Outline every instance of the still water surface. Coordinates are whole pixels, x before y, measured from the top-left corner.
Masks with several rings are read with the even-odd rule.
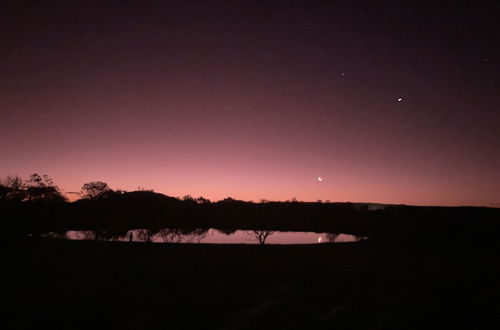
[[[147,242],[160,243],[194,243],[217,244],[306,244],[358,242],[367,238],[364,237],[340,233],[325,233],[305,232],[250,230],[222,231],[215,229],[197,229],[191,230],[166,228],[161,230],[139,229],[130,230],[126,232],[118,233],[87,231],[69,231],[61,233],[48,233],[41,235],[44,237],[60,238],[74,240],[92,240],[115,241]]]

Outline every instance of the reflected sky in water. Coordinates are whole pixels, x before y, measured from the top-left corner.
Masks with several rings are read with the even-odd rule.
[[[278,231],[265,231],[237,230],[233,232],[228,231],[224,232],[216,229],[197,229],[193,230],[171,229],[167,228],[161,230],[155,231],[147,229],[140,229],[130,230],[120,235],[111,235],[108,233],[101,233],[93,231],[70,231],[58,234],[53,233],[45,234],[46,237],[65,238],[73,240],[92,240],[96,239],[100,240],[117,241],[150,242],[157,243],[194,243],[217,244],[311,244],[356,242],[366,238],[347,234],[304,232]]]

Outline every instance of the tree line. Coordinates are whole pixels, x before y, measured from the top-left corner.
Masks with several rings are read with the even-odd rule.
[[[12,201],[16,202],[33,201],[62,202],[68,202],[68,198],[63,194],[58,186],[54,184],[53,180],[49,176],[34,173],[27,179],[23,179],[19,176],[7,176],[4,178],[0,178],[0,201]],[[113,190],[107,183],[100,181],[94,181],[83,184],[81,191],[77,193],[81,199],[88,199],[92,200],[109,198],[127,193],[127,191],[120,189]],[[188,203],[205,204],[212,202],[202,196],[195,198],[190,195],[186,195],[178,199]],[[150,192],[154,190],[148,190],[140,187],[137,191]],[[229,197],[221,202],[227,202],[236,201]]]
[[[67,201],[67,198],[62,194],[60,190],[47,175],[41,175],[34,173],[25,180],[18,176],[8,176],[5,178],[0,180],[0,200],[19,201],[17,202],[26,201],[39,201],[62,202]]]
[[[0,201],[18,201],[16,202],[31,201],[68,202],[68,198],[63,194],[59,188],[48,175],[42,175],[35,173],[25,180],[18,176],[7,176],[4,178],[0,178]],[[84,184],[79,192],[71,194],[78,194],[81,199],[93,200],[109,198],[127,193],[127,191],[122,189],[112,189],[107,183],[100,181],[93,181]],[[188,194],[182,197],[174,197],[177,199],[184,202],[195,204],[210,204],[212,201],[201,196],[195,197]],[[225,204],[238,203],[242,201],[229,197],[227,197],[217,202]],[[284,202],[294,203],[301,203],[295,197]],[[152,190],[139,187],[137,191],[146,192],[154,192]],[[264,199],[260,199],[261,204],[274,202]],[[319,199],[316,203],[323,203]],[[328,199],[324,203],[331,203]]]
[[[413,240],[440,241],[445,237],[449,240],[469,240],[476,237],[495,239],[495,234],[500,232],[500,209],[475,207],[423,207],[399,205],[387,205],[382,208],[370,209],[366,204],[303,202],[296,201],[276,202],[263,201],[256,203],[227,198],[216,202],[201,197],[195,198],[189,195],[178,198],[143,189],[129,192],[111,189],[106,183],[98,181],[88,182],[82,186],[79,200],[69,204],[60,190],[47,175],[35,174],[24,180],[17,176],[4,178],[0,183],[0,211],[3,217],[2,226],[23,235],[28,233],[73,230],[97,230],[101,232],[126,232],[132,229],[145,228],[150,229],[152,233],[164,228],[179,228],[189,230],[197,228],[215,228],[223,230],[304,231],[343,233],[389,241],[409,242]],[[260,237],[265,241],[265,235]]]

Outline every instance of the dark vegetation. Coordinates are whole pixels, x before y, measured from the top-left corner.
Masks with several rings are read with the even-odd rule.
[[[300,202],[294,200],[285,202],[264,202],[258,203],[241,201],[229,198],[216,202],[201,197],[195,198],[188,196],[176,198],[146,190],[127,192],[120,190],[114,191],[104,182],[91,182],[83,185],[80,200],[68,203],[48,176],[33,174],[25,183],[18,177],[4,179],[0,187],[0,205],[5,219],[2,225],[14,235],[22,235],[71,230],[92,230],[107,232],[111,235],[124,235],[129,229],[144,228],[156,232],[164,228],[204,229],[217,228],[230,232],[238,229],[261,230],[309,231],[353,234],[377,239],[404,242],[415,239],[457,240],[462,241],[471,240],[471,232],[485,239],[495,239],[499,228],[500,209],[476,207],[419,207],[400,205],[387,205],[372,209],[366,204],[344,203]]]
[[[58,189],[47,177],[34,176],[25,182],[16,177],[3,180],[0,189],[0,209],[7,248],[3,256],[6,311],[8,316],[4,323],[5,329],[28,328],[77,329],[103,328],[114,329],[355,329],[500,329],[500,242],[500,209],[464,207],[416,207],[395,205],[372,209],[366,204],[342,203],[270,202],[254,203],[227,199],[217,202],[188,196],[180,199],[148,191],[114,191],[105,184],[97,182],[84,185],[81,199],[72,203],[66,202]],[[357,243],[286,246],[151,244],[144,243],[52,240],[39,237],[40,233],[80,229],[111,236],[126,233],[128,229],[143,228],[144,241],[153,234],[172,235],[172,231],[161,231],[167,226],[183,232],[213,227],[228,232],[238,229],[254,230],[263,233],[284,230],[348,233],[371,238]]]

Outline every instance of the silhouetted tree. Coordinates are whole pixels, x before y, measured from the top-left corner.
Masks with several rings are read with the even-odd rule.
[[[182,200],[186,202],[196,203],[196,201],[192,196],[188,194],[188,195],[183,196]]]
[[[106,197],[110,195],[113,191],[108,185],[107,183],[99,181],[97,181],[93,182],[85,183],[82,187],[82,196],[83,198],[92,199],[96,199]]]
[[[6,186],[1,183],[0,184],[0,200],[6,200],[10,199],[8,197],[11,190],[10,188]]]
[[[0,200],[6,200],[21,201],[26,198],[26,193],[24,189],[22,179],[18,176],[7,176],[6,178],[0,181]]]
[[[251,233],[257,238],[258,242],[262,245],[264,245],[268,237],[274,233],[274,231],[268,230],[253,230]]]
[[[138,186],[137,191],[146,192],[154,192],[154,190],[152,189],[147,189],[141,186]]]
[[[208,199],[206,199],[201,196],[197,198],[196,197],[196,202],[199,204],[209,204],[212,202]]]
[[[26,191],[26,198],[30,201],[54,201],[59,202],[66,201],[66,199],[60,192],[58,187],[54,185],[53,181],[46,175],[41,176],[37,173],[33,173],[25,183]]]
[[[219,203],[229,204],[238,202],[237,200],[230,197],[226,197],[225,199],[219,201]]]

